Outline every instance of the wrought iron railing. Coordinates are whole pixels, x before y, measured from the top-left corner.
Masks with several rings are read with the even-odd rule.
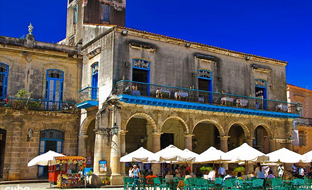
[[[23,110],[23,109],[27,110],[42,111],[57,111],[69,113],[77,113],[76,102],[66,102],[54,101],[35,99],[19,98],[11,97],[7,97],[7,98],[0,102],[0,107],[5,107],[14,109],[19,110]]]
[[[91,100],[98,100],[98,88],[96,87],[86,87],[78,91],[78,102],[81,102]]]
[[[201,103],[206,104],[219,105],[233,107],[252,109],[272,111],[280,112],[295,113],[297,114],[300,108],[300,104],[259,98],[248,96],[229,94],[217,92],[203,91],[201,90],[184,88],[168,86],[152,84],[145,83],[126,80],[122,80],[117,83],[117,95],[125,94],[137,96],[143,96],[157,98],[175,100]]]

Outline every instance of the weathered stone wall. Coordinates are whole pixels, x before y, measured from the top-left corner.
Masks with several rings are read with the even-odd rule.
[[[0,128],[7,131],[6,138],[4,168],[4,180],[27,179],[33,179],[37,178],[38,166],[27,167],[27,163],[33,158],[39,154],[40,131],[48,129],[55,129],[64,132],[63,151],[64,155],[77,155],[77,143],[79,120],[79,116],[76,114],[70,114],[54,112],[36,111],[20,110],[15,110],[7,108],[0,108]],[[27,133],[29,129],[33,129],[33,135],[27,142]]]
[[[78,91],[80,84],[81,72],[79,67],[80,61],[79,59],[68,56],[68,53],[62,52],[45,50],[32,48],[28,48],[9,45],[5,45],[0,47],[0,62],[9,65],[8,86],[8,93],[7,93],[10,97],[14,96],[19,90],[24,89],[29,92],[31,92],[31,98],[40,99],[45,99],[46,79],[46,73],[48,69],[58,69],[64,72],[63,97],[63,101],[70,101],[77,102]]]
[[[213,75],[213,91],[249,96],[255,96],[255,79],[262,79],[267,81],[267,98],[270,99],[286,101],[286,83],[285,66],[283,66],[262,62],[248,60],[233,56],[220,54],[216,53],[169,43],[157,40],[148,39],[140,36],[134,36],[130,34],[123,36],[117,31],[115,38],[119,40],[122,39],[122,43],[116,43],[115,50],[122,48],[122,53],[120,57],[118,51],[114,52],[114,66],[117,70],[117,61],[124,64],[118,64],[119,73],[116,79],[120,80],[124,77],[128,80],[132,80],[132,58],[142,58],[151,62],[150,69],[150,83],[157,84],[198,89],[197,71],[200,69],[206,69],[212,71]],[[156,49],[154,52],[147,48],[131,48],[128,43],[136,43],[153,47]],[[216,61],[206,61],[196,58],[196,54],[208,55],[216,58]],[[265,72],[261,72],[252,67],[253,63],[266,68]]]

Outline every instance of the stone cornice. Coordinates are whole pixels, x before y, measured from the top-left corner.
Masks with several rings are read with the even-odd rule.
[[[203,44],[194,42],[190,42],[185,40],[180,39],[166,36],[153,33],[144,31],[137,30],[129,28],[118,26],[117,25],[115,31],[120,32],[123,30],[127,30],[129,35],[154,40],[168,43],[183,46],[185,47],[186,42],[191,44],[189,48],[192,48],[206,51],[229,56],[239,58],[246,60],[247,56],[249,61],[258,62],[276,65],[285,67],[287,64],[287,62],[269,58],[264,57],[235,51]]]

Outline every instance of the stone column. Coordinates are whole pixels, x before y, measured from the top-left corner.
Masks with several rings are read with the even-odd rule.
[[[121,153],[121,157],[125,155],[126,153],[126,143],[125,139],[126,133],[129,131],[123,130],[121,131],[120,132],[120,143]],[[125,166],[125,162],[121,162],[120,165],[120,172],[122,176],[126,176]]]
[[[228,138],[231,136],[220,136],[220,147],[221,151],[226,152],[228,151]]]
[[[86,144],[87,138],[88,140],[88,135],[84,134],[80,134],[79,136],[78,145],[79,149],[78,147],[78,155],[81,156],[86,157],[86,153],[87,155],[86,150],[87,152],[86,148],[87,150]]]
[[[192,141],[192,137],[195,135],[191,134],[185,134],[184,136],[185,138],[185,142],[184,140],[185,144],[185,147],[183,148],[186,148],[190,150],[191,152],[192,150],[192,145],[193,147]]]
[[[152,151],[154,152],[152,153],[155,153],[159,151],[160,151],[161,147],[160,137],[162,133],[160,133],[154,132],[153,135],[152,141],[153,147]],[[160,164],[152,164],[152,169],[153,173],[157,175],[157,174],[161,174],[160,171]]]
[[[20,161],[21,163],[20,156],[22,139],[23,139],[22,135],[25,135],[25,139],[27,135],[22,132],[22,122],[15,121],[13,122],[12,123],[12,139],[10,149],[11,147],[11,149],[10,168],[8,172],[8,179],[9,181],[14,180],[19,180],[20,178]]]
[[[120,162],[121,152],[120,139],[120,135],[121,131],[119,131],[118,134],[115,134],[111,133],[112,137],[111,141],[110,154],[110,159],[111,179],[111,185],[122,185],[123,183],[123,181],[120,172]],[[117,111],[116,107],[113,104],[113,111],[114,109],[112,116],[112,125],[111,127],[112,129],[115,124],[118,126],[119,130],[121,127],[120,115],[117,114],[119,114]]]
[[[95,132],[95,136],[94,153],[94,165],[93,170],[96,175],[105,175],[108,173],[100,173],[99,168],[99,161],[102,160],[107,160],[108,162],[108,155],[105,155],[104,152],[105,149],[108,149],[107,142],[107,138],[101,130],[100,129]]]

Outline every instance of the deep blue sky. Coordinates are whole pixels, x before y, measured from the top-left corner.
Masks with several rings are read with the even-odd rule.
[[[230,0],[127,0],[127,15],[126,26],[129,27],[197,42],[247,53],[288,61],[287,71],[287,82],[301,87],[312,88],[312,0],[238,0],[236,1]],[[27,27],[31,21],[33,25],[35,38],[40,41],[55,42],[65,38],[66,16],[66,12],[67,0],[56,0],[52,1],[36,0],[0,0],[0,35],[15,37],[20,37],[27,33]]]

